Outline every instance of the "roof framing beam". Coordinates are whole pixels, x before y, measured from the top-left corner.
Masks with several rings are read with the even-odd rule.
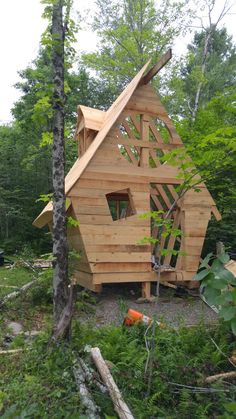
[[[161,58],[148,72],[148,73],[141,78],[139,85],[145,85],[149,83],[153,78],[167,63],[172,57],[172,49],[169,49]]]

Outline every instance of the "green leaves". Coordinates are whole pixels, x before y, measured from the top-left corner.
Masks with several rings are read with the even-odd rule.
[[[104,0],[102,1],[97,1],[97,13],[93,19],[92,26],[93,31],[96,31],[99,39],[99,51],[82,55],[83,63],[89,68],[96,71],[99,76],[110,84],[120,88],[125,85],[151,57],[153,65],[162,54],[180,33],[184,31],[187,24],[186,19],[189,20],[191,15],[187,2],[183,1],[175,2],[169,2],[163,1],[155,2],[152,0],[146,1],[120,0]],[[183,13],[188,10],[188,14]]]
[[[68,217],[67,218],[67,226],[70,227],[78,227],[80,224],[78,220],[70,216]]]
[[[227,253],[223,253],[218,257],[219,261],[223,264],[226,264],[230,259],[229,255]]]
[[[200,265],[200,268],[204,268],[208,267],[209,262],[213,256],[213,253],[209,253],[202,261]]]
[[[196,280],[200,281],[205,278],[209,275],[210,271],[209,269],[205,269],[199,272],[194,276],[194,280]]]
[[[204,295],[209,303],[210,304],[219,306],[219,314],[224,320],[230,324],[232,332],[236,335],[236,288],[233,288],[233,285],[236,285],[236,279],[233,274],[224,267],[224,263],[227,263],[229,260],[229,255],[225,253],[221,255],[216,259],[215,259],[210,267],[209,264],[212,257],[212,253],[205,257],[200,266],[200,268],[205,268],[196,274],[194,279],[201,281],[204,288]]]
[[[42,194],[41,193],[40,198],[37,199],[36,202],[43,202],[47,203],[51,201],[53,197],[53,194],[51,193],[47,194]]]
[[[229,321],[233,319],[235,319],[236,315],[236,307],[230,306],[226,306],[222,308],[219,313],[220,317],[224,318],[225,321]]]
[[[236,336],[236,318],[234,318],[233,320],[232,318],[231,325],[231,329],[234,335]]]

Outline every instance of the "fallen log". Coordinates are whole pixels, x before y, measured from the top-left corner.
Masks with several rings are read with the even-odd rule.
[[[6,295],[1,301],[0,299],[0,308],[4,305],[9,301],[17,297],[21,294],[25,292],[30,288],[35,285],[38,281],[38,279],[34,279],[34,280],[24,285],[20,288],[18,290]]]
[[[94,370],[85,363],[82,358],[78,357],[77,360],[82,368],[85,379],[88,384],[94,384],[99,388],[102,393],[107,393],[107,387],[100,382],[96,377]]]
[[[7,350],[0,350],[0,355],[11,355],[16,354],[23,351],[23,349],[21,348],[17,349]]]
[[[99,409],[98,407],[95,403],[85,383],[86,381],[86,377],[83,369],[81,365],[79,359],[75,365],[74,364],[73,371],[76,383],[77,386],[80,394],[80,398],[82,406],[85,408],[85,417],[89,419],[99,419],[100,417],[98,411],[99,413]]]
[[[227,379],[236,378],[236,371],[232,371],[230,372],[222,373],[211,376],[206,377],[205,382],[208,384],[210,384],[218,380],[219,379]]]
[[[134,419],[134,418],[130,410],[124,400],[111,374],[102,356],[99,348],[96,347],[91,349],[91,355],[94,362],[102,378],[105,385],[107,386],[109,393],[114,405],[114,409],[118,415],[120,419]]]

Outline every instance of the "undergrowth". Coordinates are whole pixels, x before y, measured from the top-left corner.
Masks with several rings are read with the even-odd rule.
[[[23,352],[12,355],[2,355],[0,365],[0,416],[5,419],[26,418],[85,418],[73,374],[73,363],[78,355],[92,365],[88,351],[90,346],[98,346],[104,358],[108,361],[112,374],[133,414],[136,419],[176,419],[196,419],[212,418],[233,419],[236,415],[235,382],[220,382],[210,385],[205,385],[205,378],[210,375],[233,370],[232,366],[227,359],[235,348],[235,340],[227,327],[223,325],[208,327],[201,323],[194,327],[156,329],[152,385],[150,395],[147,396],[147,378],[144,373],[147,355],[144,337],[145,327],[140,326],[131,328],[110,326],[97,328],[74,320],[71,344],[60,343],[57,347],[47,349],[47,345],[50,335],[52,306],[51,271],[47,270],[43,274],[38,285],[27,293],[23,298],[19,298],[2,309],[0,317],[2,327],[6,319],[21,321],[26,331],[36,327],[43,332],[33,341],[25,342],[21,335],[15,338],[9,348],[23,347]],[[108,419],[115,418],[114,408],[109,396],[102,393],[93,385],[90,390],[97,404],[101,409],[101,418]],[[78,318],[81,312],[90,314],[90,306],[97,301],[82,291],[79,295],[76,306]],[[3,344],[5,329],[1,327],[0,344]],[[119,309],[124,309],[122,301]]]
[[[227,359],[216,347],[210,338],[212,338],[226,355],[230,355],[234,346],[231,335],[222,326],[209,330],[202,323],[198,327],[190,328],[183,327],[177,330],[165,329],[158,329],[156,335],[156,345],[152,388],[150,396],[146,396],[147,386],[144,371],[147,355],[144,342],[144,327],[127,328],[121,327],[105,327],[97,329],[75,323],[73,333],[73,338],[69,346],[61,345],[55,348],[47,350],[48,335],[44,333],[37,340],[28,351],[14,357],[14,363],[9,362],[9,357],[2,357],[2,362],[0,367],[1,377],[0,382],[2,391],[0,396],[3,419],[16,418],[82,418],[83,414],[72,371],[73,362],[78,354],[90,363],[89,354],[83,350],[89,346],[98,346],[106,360],[110,361],[111,372],[133,413],[135,418],[215,418],[234,418],[234,413],[227,412],[228,408],[232,410],[234,400],[235,386],[231,383],[226,384],[220,383],[208,386],[204,382],[205,377],[209,375],[232,369]],[[91,391],[97,403],[101,408],[103,418],[114,417],[114,410],[110,399],[107,395],[101,394],[95,386]],[[198,388],[203,387],[208,389],[208,393],[194,393],[193,389],[181,387],[185,385]]]

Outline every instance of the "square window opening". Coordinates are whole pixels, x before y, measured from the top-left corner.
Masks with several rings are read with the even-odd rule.
[[[133,203],[130,191],[131,190],[127,189],[125,190],[117,191],[107,194],[106,197],[110,211],[113,221],[129,217],[135,214],[136,212]]]

